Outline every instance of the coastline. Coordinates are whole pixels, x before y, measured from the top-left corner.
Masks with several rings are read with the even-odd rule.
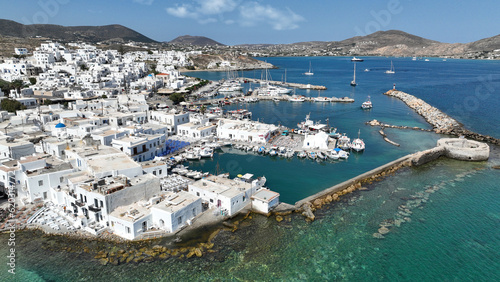
[[[116,240],[110,237],[106,238],[91,237],[81,233],[53,235],[45,232],[46,236],[69,239],[105,242],[115,244],[140,245],[146,242],[151,245],[159,241],[166,240],[173,244],[174,237],[186,234],[195,234],[197,238],[191,241],[187,240],[182,243],[183,247],[170,249],[162,247],[158,249],[155,244],[157,252],[153,252],[151,256],[146,255],[151,252],[147,248],[141,252],[129,253],[128,258],[121,253],[123,258],[111,259],[119,254],[107,254],[94,252],[95,259],[99,259],[102,264],[111,264],[116,265],[123,262],[141,262],[150,257],[154,258],[181,257],[203,256],[203,252],[211,250],[213,246],[212,239],[222,230],[235,231],[241,221],[252,217],[252,213],[245,211],[246,215],[241,220],[242,214],[229,218],[222,218],[212,225],[204,224],[195,224],[191,227],[183,229],[178,232],[157,238],[133,241]],[[363,184],[370,184],[394,173],[401,168],[420,165],[437,159],[442,154],[436,154],[434,147],[432,149],[404,156],[343,182],[296,202],[294,206],[285,203],[278,209],[264,216],[275,215],[278,222],[282,221],[283,217],[294,212],[303,214],[307,220],[314,221],[314,211],[334,201],[338,201],[340,197],[358,190],[363,190]],[[461,126],[458,122],[423,101],[409,94],[400,91],[390,90],[391,96],[399,98],[397,93],[404,93],[405,103],[425,118],[427,122],[433,126],[435,132],[453,135],[450,130]],[[417,99],[418,103],[406,102],[414,100],[412,98]],[[229,219],[230,223],[222,224]],[[206,238],[206,242],[200,242]],[[86,253],[92,253],[90,249]],[[31,227],[27,229],[34,231]],[[133,259],[128,259],[131,255]]]

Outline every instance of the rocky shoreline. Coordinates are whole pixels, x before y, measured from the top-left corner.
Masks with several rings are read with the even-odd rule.
[[[391,89],[383,94],[400,99],[409,107],[414,110],[426,120],[430,124],[433,126],[433,131],[439,134],[444,134],[456,136],[464,136],[465,138],[496,145],[500,145],[500,140],[493,137],[476,133],[464,128],[462,124],[447,115],[438,109],[430,105],[421,99],[401,91],[395,89]]]

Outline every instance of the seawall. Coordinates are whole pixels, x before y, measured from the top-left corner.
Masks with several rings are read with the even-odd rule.
[[[309,220],[315,220],[314,211],[331,202],[339,200],[339,197],[361,188],[363,184],[376,181],[404,167],[419,166],[433,161],[442,156],[465,161],[483,161],[488,159],[489,155],[489,147],[487,144],[468,140],[461,138],[444,138],[439,140],[437,146],[433,148],[404,156],[398,159],[383,165],[343,182],[333,186],[301,200],[295,203],[294,207],[296,212],[300,212]]]

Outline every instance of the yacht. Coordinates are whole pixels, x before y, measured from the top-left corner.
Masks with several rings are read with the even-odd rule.
[[[392,60],[391,61],[391,66],[390,70],[386,70],[385,73],[388,74],[394,74],[395,72],[395,71]]]
[[[370,101],[370,97],[369,95],[367,101],[363,102],[361,106],[362,109],[371,109],[372,107],[372,102]]]
[[[313,71],[312,70],[311,63],[310,61],[309,71],[304,73],[304,75],[306,75],[310,76],[314,75]]]
[[[320,94],[320,90],[318,90],[318,97],[315,97],[311,99],[315,102],[330,102],[330,98],[326,97],[321,97]]]
[[[362,62],[365,60],[358,58],[354,57],[350,60],[353,62]]]

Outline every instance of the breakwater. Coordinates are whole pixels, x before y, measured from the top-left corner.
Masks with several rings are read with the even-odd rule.
[[[421,99],[407,93],[395,89],[391,89],[383,94],[400,99],[409,107],[414,110],[424,118],[427,122],[433,126],[433,130],[437,133],[458,136],[464,136],[465,138],[493,144],[500,145],[500,140],[493,137],[476,133],[464,128],[462,124],[447,115],[438,109],[430,105]]]
[[[431,149],[426,150],[410,154],[366,172],[349,180],[343,182],[296,202],[294,206],[296,212],[301,213],[308,220],[315,220],[314,211],[321,208],[324,205],[339,200],[341,196],[354,192],[355,190],[362,189],[364,184],[370,184],[375,181],[378,181],[404,167],[419,166],[435,160],[442,156],[463,161],[483,161],[488,159],[490,150],[487,144],[469,140],[462,138],[443,138],[437,141],[437,146]],[[277,213],[278,216],[282,214]]]

